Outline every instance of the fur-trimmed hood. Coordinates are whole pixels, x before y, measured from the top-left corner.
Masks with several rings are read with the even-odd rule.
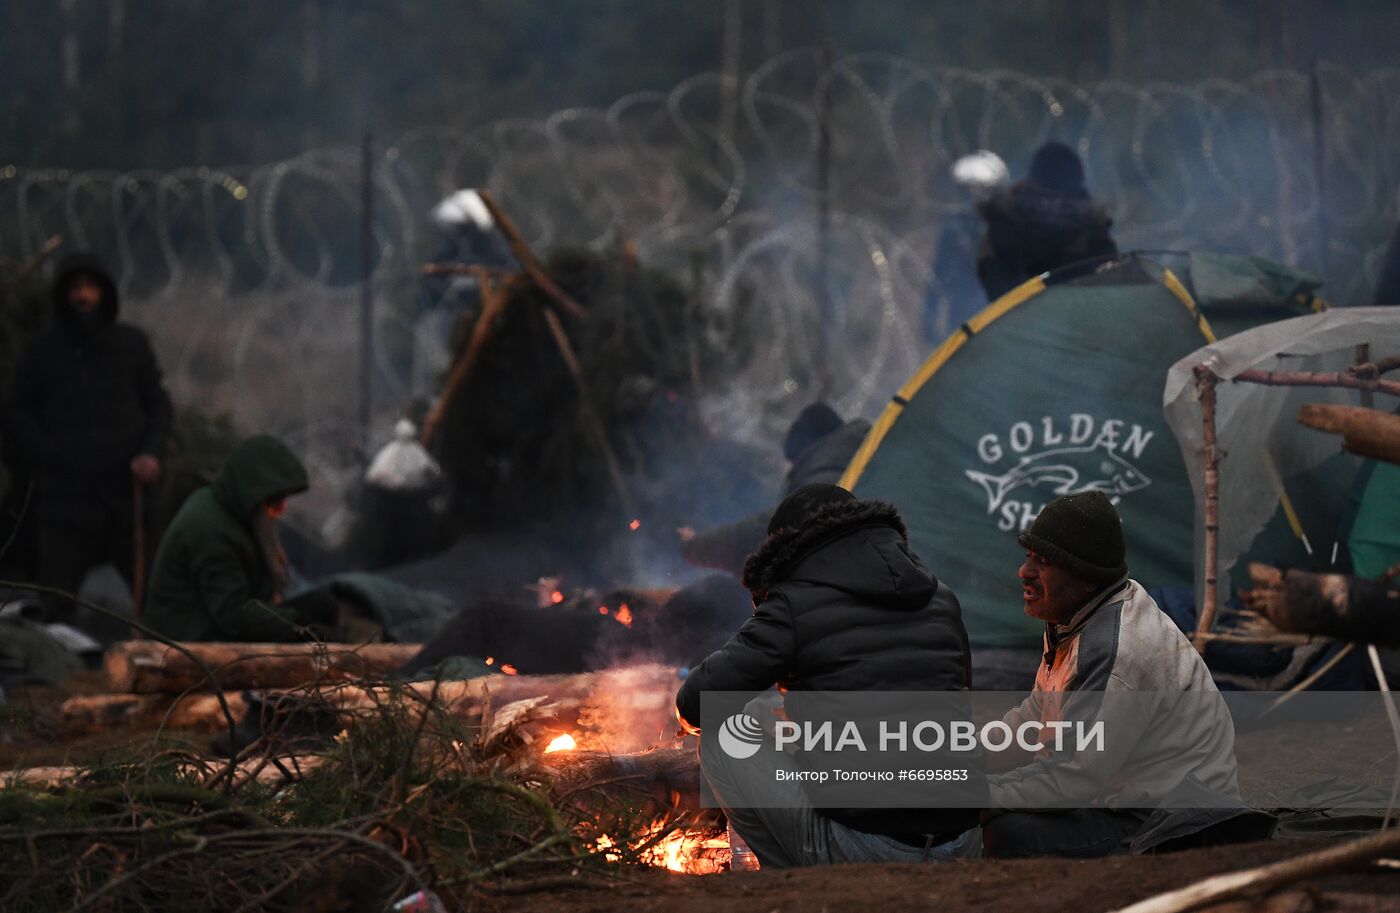
[[[906,528],[896,509],[889,503],[872,500],[836,504],[817,512],[802,527],[776,530],[746,562],[743,581],[753,595],[756,604],[767,598],[770,590],[781,583],[792,581],[831,587],[880,604],[920,609],[930,600],[938,582],[913,554],[908,545]]]

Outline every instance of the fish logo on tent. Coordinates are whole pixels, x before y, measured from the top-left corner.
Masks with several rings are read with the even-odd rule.
[[[1010,493],[1024,487],[1036,488],[1051,484],[1053,495],[1058,496],[1098,490],[1111,497],[1117,497],[1146,488],[1152,482],[1148,476],[1117,453],[1105,447],[1088,446],[1055,449],[1022,458],[1008,471],[1000,475],[965,469],[965,476],[985,489],[988,501],[987,514],[994,514]]]

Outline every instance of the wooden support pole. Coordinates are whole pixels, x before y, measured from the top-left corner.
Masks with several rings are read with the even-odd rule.
[[[1295,372],[1248,370],[1240,372],[1232,378],[1232,382],[1246,382],[1272,386],[1300,386],[1337,387],[1385,393],[1392,396],[1400,397],[1400,382],[1384,380],[1378,376],[1368,377],[1364,371],[1355,367],[1345,372]]]
[[[1218,504],[1220,456],[1217,445],[1215,413],[1217,376],[1206,366],[1197,366],[1194,371],[1202,413],[1203,427],[1205,501],[1204,510],[1204,561],[1205,589],[1196,630],[1195,645],[1200,652],[1204,652],[1207,641],[1202,635],[1210,634],[1218,608],[1218,551],[1219,509]]]
[[[592,397],[581,365],[558,316],[552,310],[544,309],[543,315],[550,332],[572,378],[578,395],[585,423],[603,454],[613,488],[626,514],[630,517],[635,516],[635,504],[614,448],[608,439],[606,429]]]
[[[425,448],[431,445],[442,422],[456,396],[464,386],[495,330],[509,297],[509,291],[505,284],[494,284],[491,271],[478,265],[463,268],[477,277],[481,293],[482,306],[467,346],[453,362],[442,390],[425,419],[420,434],[420,441]]]
[[[510,218],[498,205],[489,191],[483,189],[478,191],[478,195],[490,214],[496,227],[525,271],[546,294],[565,311],[577,319],[587,319],[587,311],[574,299],[550,278],[531,249]]]

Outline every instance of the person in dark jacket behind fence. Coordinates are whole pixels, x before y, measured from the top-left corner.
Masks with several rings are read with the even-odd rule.
[[[817,402],[806,407],[793,422],[784,441],[783,452],[790,464],[783,495],[789,494],[806,485],[838,482],[870,430],[871,424],[861,418],[846,422],[825,402]],[[698,533],[688,528],[680,530],[683,557],[693,565],[729,572],[736,577],[742,577],[745,558],[763,542],[770,512],[765,510],[740,520]]]
[[[74,254],[59,264],[53,289],[53,323],[23,351],[13,381],[6,426],[37,478],[35,505],[39,540],[39,583],[73,595],[89,570],[110,561],[130,585],[134,568],[135,491],[138,487],[147,491],[158,481],[174,415],[155,356],[144,332],[119,320],[118,287],[92,255]],[[73,621],[76,612],[71,599],[50,597],[45,602],[54,620]]]
[[[789,706],[800,692],[965,691],[969,688],[969,643],[956,596],[924,567],[910,549],[902,520],[891,504],[860,500],[838,486],[819,484],[797,489],[780,504],[769,523],[767,540],[747,561],[744,579],[757,608],[729,643],[691,670],[677,696],[677,714],[688,730],[700,730],[703,693],[731,700],[755,696],[777,684],[786,691]],[[731,824],[766,868],[869,861],[941,861],[978,852],[976,809],[815,809],[800,783],[738,763],[709,736],[701,736],[701,766]],[[776,751],[767,764],[793,764],[789,757]]]
[[[987,228],[978,254],[978,274],[990,302],[1035,276],[1087,259],[1117,255],[1117,248],[1110,235],[1112,221],[1104,205],[1091,199],[1086,188],[1083,164],[1072,148],[1060,142],[1047,142],[1035,152],[1028,178],[979,205],[978,210]]]
[[[308,477],[302,464],[284,444],[269,435],[257,435],[238,444],[226,459],[213,483],[190,496],[173,519],[156,554],[144,619],[149,626],[174,640],[193,641],[287,642],[301,637],[300,626],[332,627],[338,621],[335,600],[323,590],[312,590],[294,600],[285,599],[290,583],[290,567],[275,534],[276,521],[285,508],[286,498],[308,489]]]

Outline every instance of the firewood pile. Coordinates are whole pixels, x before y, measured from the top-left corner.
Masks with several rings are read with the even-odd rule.
[[[664,666],[629,666],[580,675],[495,675],[462,681],[399,682],[387,678],[417,647],[242,644],[169,645],[137,640],[113,648],[105,663],[109,685],[125,691],[71,700],[62,709],[69,732],[104,726],[164,728],[191,723],[210,731],[232,726],[249,702],[316,701],[338,720],[335,735],[299,743],[276,729],[280,716],[231,757],[217,757],[197,746],[162,740],[102,763],[26,769],[0,776],[0,908],[8,910],[184,908],[227,909],[295,908],[300,899],[361,890],[379,909],[422,890],[465,902],[474,896],[550,885],[607,882],[621,875],[620,863],[664,866],[683,871],[717,871],[727,864],[727,842],[711,814],[699,810],[699,775],[694,750],[676,746],[673,708],[675,669]]]

